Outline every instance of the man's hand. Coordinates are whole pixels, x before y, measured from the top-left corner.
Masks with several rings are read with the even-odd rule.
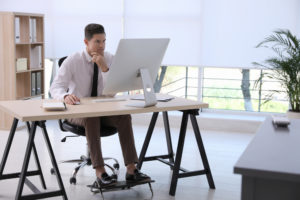
[[[107,66],[106,62],[103,55],[100,54],[96,52],[93,52],[91,53],[92,57],[92,61],[97,64],[99,68],[100,68],[102,72],[106,72],[110,69]]]
[[[80,99],[74,95],[72,94],[68,95],[67,94],[64,98],[64,102],[68,104],[73,105],[77,103],[75,102],[80,102]]]

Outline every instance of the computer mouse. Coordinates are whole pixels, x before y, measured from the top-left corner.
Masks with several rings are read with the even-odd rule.
[[[76,101],[74,105],[80,105],[80,102],[78,100],[77,103]]]

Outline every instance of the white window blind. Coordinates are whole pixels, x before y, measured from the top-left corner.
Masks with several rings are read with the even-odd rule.
[[[255,48],[256,45],[278,28],[291,30],[293,34],[297,34],[297,26],[299,26],[299,18],[300,0],[271,0],[249,0],[245,1],[235,0],[229,0],[225,1],[217,0],[204,0],[203,16],[202,48],[202,52],[201,56],[203,65],[210,66],[247,67],[253,67],[252,62],[259,62],[264,60],[273,55],[269,50],[262,48]]]
[[[201,25],[201,0],[128,0],[124,0],[124,38],[157,38],[166,37],[171,39],[165,56],[162,64],[173,65],[200,65]]]
[[[92,23],[98,23],[103,25],[105,29],[107,37],[106,50],[112,53],[115,53],[119,40],[122,38],[122,19],[123,13],[122,4],[122,0],[112,0],[108,1],[104,0],[88,0],[84,1],[78,0],[54,0],[53,7],[53,32],[48,34],[53,34],[53,48],[54,54],[57,58],[74,53],[74,52],[83,50],[85,48],[84,39],[84,29],[87,24]]]

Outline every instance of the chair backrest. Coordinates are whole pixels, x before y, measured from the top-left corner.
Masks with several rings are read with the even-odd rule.
[[[85,128],[82,126],[72,124],[66,120],[59,119],[58,122],[59,122],[59,126],[61,130],[62,131],[66,132],[66,131],[74,133],[78,135],[85,136]],[[106,126],[105,124],[101,124],[101,137],[104,137],[112,135],[116,133],[117,133],[117,131],[116,127]],[[58,62],[59,67],[61,66],[64,61],[67,57],[67,56],[60,58]]]
[[[68,57],[66,56],[61,58],[60,58],[58,62],[58,66],[60,67],[65,59]]]

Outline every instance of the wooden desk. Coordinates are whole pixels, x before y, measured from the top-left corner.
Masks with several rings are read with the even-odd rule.
[[[181,98],[176,98],[168,102],[159,102],[156,106],[144,108],[138,108],[125,106],[133,100],[114,102],[102,102],[94,103],[91,98],[86,98],[81,100],[81,105],[67,105],[67,110],[63,111],[44,111],[41,107],[43,101],[52,101],[50,100],[32,100],[0,101],[0,108],[15,117],[11,128],[10,133],[1,163],[0,168],[0,179],[16,178],[20,177],[16,196],[16,199],[33,199],[57,196],[63,196],[64,199],[67,199],[66,194],[52,148],[49,139],[45,124],[46,120],[104,116],[131,114],[153,112],[153,116],[151,121],[149,127],[142,151],[140,155],[138,167],[141,168],[143,161],[158,160],[170,165],[173,170],[173,174],[170,189],[170,195],[175,195],[178,178],[199,175],[206,175],[210,188],[215,188],[212,176],[195,116],[198,115],[199,108],[207,108],[209,104],[188,100]],[[46,189],[46,187],[39,161],[34,142],[34,139],[37,125],[41,128],[48,148],[53,167],[56,172],[58,183],[60,190],[57,191],[41,193],[37,189],[25,176],[39,175],[44,189]],[[7,174],[3,174],[4,167],[8,156],[17,125],[19,120],[27,122],[29,137],[22,169],[20,173]],[[190,172],[180,168],[182,153],[188,118],[190,116],[202,160],[204,166],[204,170]],[[148,145],[150,141],[157,117],[159,112],[163,112],[163,117],[165,125],[168,149],[168,154],[149,158],[145,157]],[[167,111],[172,111],[174,110],[181,110],[183,114],[175,162],[174,161],[174,155],[171,143],[171,138]],[[39,169],[35,171],[27,171],[30,156],[32,149]],[[32,191],[36,194],[22,196],[24,183],[29,186]],[[167,158],[170,160],[169,162],[162,160]],[[180,170],[185,173],[179,173]],[[29,122],[32,122],[31,127]]]
[[[288,128],[276,128],[273,126],[271,118],[267,118],[260,127],[254,138],[248,146],[234,167],[234,172],[242,175],[242,193],[241,200],[263,200],[267,199],[278,200],[293,200],[300,199],[300,159],[299,161],[300,153],[300,120],[293,119]]]

